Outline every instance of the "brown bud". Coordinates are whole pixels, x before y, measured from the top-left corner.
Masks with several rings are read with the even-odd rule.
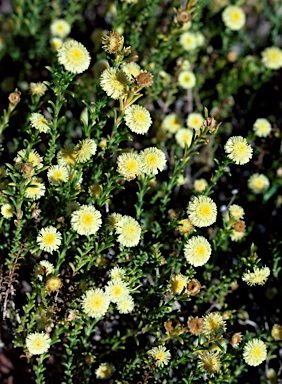
[[[180,23],[187,23],[189,20],[190,22],[191,16],[189,12],[185,10],[181,10],[178,14],[178,19]]]
[[[136,79],[137,83],[140,87],[147,87],[152,85],[153,83],[153,75],[150,73],[146,71],[141,71],[139,75],[138,75]]]
[[[17,91],[10,93],[10,94],[8,98],[11,104],[15,104],[19,103],[20,99],[21,101],[20,97],[21,93],[22,92]]]
[[[244,232],[245,230],[245,225],[244,221],[240,220],[236,222],[233,227],[236,232]]]

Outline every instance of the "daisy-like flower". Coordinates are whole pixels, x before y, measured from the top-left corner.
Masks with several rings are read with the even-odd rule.
[[[4,218],[8,219],[12,217],[13,217],[14,212],[14,208],[11,204],[7,203],[1,206],[1,213]]]
[[[113,268],[112,268],[109,273],[110,274],[110,278],[114,280],[115,279],[123,279],[125,276],[125,270],[122,268],[117,266]]]
[[[192,236],[187,242],[184,248],[184,255],[186,259],[189,263],[195,267],[202,266],[208,261],[211,255],[212,250],[211,249],[210,243],[202,236]]]
[[[110,299],[108,295],[101,289],[99,288],[95,288],[97,289],[91,289],[86,292],[82,298],[82,306],[85,313],[91,317],[93,317],[98,318],[104,316],[107,311],[110,304]]]
[[[39,333],[39,332],[29,334],[26,338],[26,346],[28,350],[31,354],[36,355],[42,354],[47,351],[50,347],[51,341],[49,335],[43,332]]]
[[[202,126],[204,122],[204,120],[203,116],[199,113],[193,112],[195,113],[190,113],[187,118],[186,123],[189,128],[192,128],[196,130],[194,131],[199,131]]]
[[[281,341],[282,339],[282,326],[279,324],[274,324],[271,331],[271,336],[273,337],[275,341]]]
[[[199,196],[193,198],[189,203],[187,208],[188,218],[191,220],[192,224],[198,227],[206,227],[212,225],[216,221],[217,213],[217,209],[216,205],[213,200],[209,197],[205,196]]]
[[[222,19],[226,27],[227,27],[231,30],[235,31],[239,30],[244,26],[246,19],[245,13],[243,11],[240,7],[233,5],[229,5],[231,6],[226,7],[223,12],[222,15]]]
[[[183,148],[185,148],[185,146],[189,147],[191,145],[193,136],[193,130],[189,128],[181,128],[176,132],[175,136],[176,142]]]
[[[168,284],[168,289],[175,295],[177,295],[181,293],[186,286],[188,279],[187,277],[180,273],[176,274],[173,274],[170,279],[169,286]]]
[[[37,266],[36,265],[35,272],[36,274],[40,281],[41,279],[41,282],[43,278],[42,276],[46,275],[46,276],[53,273],[54,271],[54,265],[48,261],[46,260],[41,260]]]
[[[245,231],[237,231],[234,229],[232,229],[230,236],[231,241],[237,242],[243,239],[245,235]]]
[[[142,174],[142,164],[140,155],[136,152],[128,152],[122,154],[118,156],[117,161],[117,171],[120,175],[124,177],[125,180],[129,181]]]
[[[195,317],[190,316],[188,319],[187,324],[190,332],[195,335],[197,336],[201,334],[203,329],[203,319],[198,317],[199,316]]]
[[[130,130],[135,133],[139,134],[143,134],[147,133],[152,123],[152,119],[151,119],[149,111],[143,107],[139,105],[132,105],[127,108],[126,108],[124,116],[125,123]]]
[[[255,173],[248,179],[248,186],[253,193],[257,194],[265,192],[269,187],[270,183],[268,178],[264,175],[263,174]]]
[[[69,35],[71,28],[70,24],[65,20],[63,19],[56,19],[58,20],[54,20],[50,26],[50,31],[53,36],[56,36],[62,38],[62,39]]]
[[[113,213],[109,215],[108,216],[106,222],[106,229],[110,231],[112,233],[114,229],[115,230],[118,223],[122,218],[123,216],[121,214],[117,213]]]
[[[96,378],[101,379],[106,379],[110,378],[115,370],[114,366],[112,364],[105,362],[107,363],[101,363],[97,369],[95,371]]]
[[[193,72],[186,70],[181,72],[180,73],[178,77],[178,83],[181,87],[185,89],[189,89],[193,88],[196,84],[196,77]]]
[[[90,138],[79,141],[79,143],[75,146],[74,150],[76,157],[76,162],[79,163],[83,163],[87,161],[95,154],[97,150],[97,146],[94,140]]]
[[[33,95],[42,96],[47,90],[48,89],[46,85],[40,82],[34,83],[35,82],[31,82],[29,85],[29,91],[31,95]]]
[[[133,296],[128,295],[118,302],[117,303],[117,307],[118,311],[122,314],[127,314],[133,311],[134,307],[134,301],[132,297]]]
[[[199,357],[200,361],[198,362],[198,366],[202,371],[206,373],[211,377],[215,376],[213,375],[220,372],[221,364],[218,354],[213,352],[205,351],[200,353]]]
[[[176,133],[179,129],[183,127],[183,122],[181,118],[176,115],[176,113],[170,113],[172,114],[168,114],[164,119],[161,124],[162,128],[171,133]]]
[[[240,136],[233,136],[229,138],[224,147],[224,149],[229,159],[234,161],[236,163],[234,164],[242,165],[248,163],[252,157],[253,150],[252,150],[251,146],[247,143],[246,139]]]
[[[90,55],[86,48],[79,42],[72,39],[70,39],[63,43],[62,47],[58,51],[58,60],[60,64],[64,66],[65,70],[74,74],[79,74],[83,72],[89,68],[90,62]]]
[[[100,77],[100,82],[101,88],[105,91],[108,96],[114,98],[112,99],[117,99],[122,96],[126,93],[126,88],[129,84],[129,80],[126,74],[121,70],[116,69],[118,68],[114,68],[110,67],[112,68],[108,68],[103,71]]]
[[[267,119],[263,118],[258,118],[255,122],[253,126],[253,130],[256,136],[261,137],[267,137],[270,133],[272,129],[270,122]]]
[[[82,235],[86,235],[88,236],[96,233],[100,227],[102,223],[101,217],[101,213],[92,205],[82,205],[79,209],[75,210],[71,215],[71,223],[72,227],[78,234]]]
[[[50,40],[50,44],[52,49],[57,52],[62,46],[63,44],[63,40],[61,38],[55,37]]]
[[[249,271],[249,270],[243,274],[242,280],[246,282],[247,284],[251,286],[256,285],[264,285],[266,282],[270,274],[270,270],[268,267],[264,267],[260,268],[256,266],[255,266],[253,272]]]
[[[245,213],[243,208],[240,206],[236,204],[231,204],[228,210],[228,211],[230,215],[233,219],[238,220],[242,219]]]
[[[40,230],[36,240],[41,250],[52,253],[54,251],[58,249],[61,243],[62,239],[62,237],[55,227],[51,226],[44,228]]]
[[[120,219],[118,221],[115,226],[116,231],[118,235],[119,235],[117,239],[119,243],[123,246],[127,247],[131,247],[135,246],[139,243],[141,235],[141,227],[139,223],[133,218],[125,215]]]
[[[276,47],[269,47],[262,51],[262,62],[263,64],[266,68],[276,70],[282,67],[282,51],[280,48]]]
[[[203,178],[199,179],[196,179],[194,182],[194,189],[195,191],[200,193],[204,191],[208,185],[208,182]]]
[[[196,43],[198,47],[202,47],[204,45],[205,41],[205,37],[202,33],[198,31],[198,32],[195,33]]]
[[[124,39],[124,37],[117,32],[115,31],[107,31],[103,34],[102,39],[102,47],[107,53],[114,54],[121,51],[123,47]]]
[[[158,367],[163,367],[163,366],[168,364],[171,357],[170,351],[169,351],[163,346],[159,346],[153,348],[148,351],[148,354],[155,360],[157,368]]]
[[[73,144],[66,144],[63,149],[60,150],[57,155],[57,160],[59,165],[72,166],[74,166],[76,163],[76,157],[75,148]]]
[[[111,301],[111,302],[116,303],[126,298],[130,293],[130,291],[126,282],[125,282],[121,279],[114,279],[109,281],[105,289],[106,294],[108,295]]]
[[[176,229],[180,232],[184,234],[188,234],[192,232],[194,229],[194,227],[191,221],[192,220],[186,219],[182,219],[184,220],[180,220]]]
[[[195,33],[187,31],[182,34],[179,39],[180,44],[185,51],[189,51],[194,50],[197,46],[197,42],[196,38]]]
[[[128,62],[130,63],[123,63],[121,66],[122,71],[125,73],[130,81],[131,82],[133,82],[140,73],[141,69],[139,65],[137,63],[133,62]]]
[[[140,157],[142,165],[142,170],[145,174],[152,175],[156,175],[160,170],[160,172],[164,170],[166,163],[166,161],[165,154],[160,150],[155,147],[145,148],[140,154]]]
[[[48,181],[49,179],[50,184],[58,186],[62,184],[63,182],[67,182],[69,177],[69,175],[67,167],[63,165],[52,165],[54,166],[50,166],[47,173]]]
[[[43,133],[47,133],[50,129],[49,123],[48,121],[42,114],[33,112],[30,117],[30,123],[32,127],[36,129],[40,132]]]
[[[46,286],[48,290],[48,291],[53,292],[57,292],[63,285],[62,281],[59,277],[55,276],[51,276],[53,277],[48,278],[46,282]]]
[[[33,200],[37,200],[45,194],[45,186],[41,179],[36,177],[33,177],[29,183],[27,188],[25,191],[24,196]]]
[[[246,363],[251,366],[257,366],[261,364],[265,359],[266,361],[267,354],[267,350],[265,344],[262,340],[257,339],[253,339],[249,341],[248,341],[243,350],[243,357]]]
[[[209,313],[203,317],[203,333],[207,336],[213,336],[216,334],[221,334],[226,331],[226,323],[222,316],[217,312],[213,312]]]
[[[24,165],[24,164],[29,163],[34,167],[36,167],[40,170],[43,166],[42,161],[43,160],[38,153],[34,150],[33,149],[29,151],[28,157],[26,156],[27,152],[27,150],[25,149],[23,149],[18,152],[16,157],[14,158],[15,164],[15,168],[18,170],[22,170]]]

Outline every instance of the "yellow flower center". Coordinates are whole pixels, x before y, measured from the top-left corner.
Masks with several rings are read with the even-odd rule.
[[[53,175],[53,179],[60,180],[62,179],[63,175],[64,174],[60,171],[58,170],[54,172]]]
[[[263,188],[264,184],[262,180],[260,179],[258,179],[254,181],[254,186],[258,189],[259,189]]]
[[[145,113],[141,110],[136,110],[132,115],[132,117],[135,123],[142,123],[146,121],[146,117]]]
[[[255,347],[252,352],[253,357],[256,359],[260,359],[262,355],[262,351],[261,347]]]
[[[128,160],[128,161],[126,165],[127,171],[132,173],[137,171],[138,169],[138,164],[136,160],[132,159]]]
[[[83,59],[83,51],[82,53],[81,49],[77,48],[72,48],[69,53],[69,58],[70,60],[75,62],[78,63]]]
[[[48,233],[50,234],[45,234],[43,238],[43,241],[48,245],[53,245],[55,243],[56,239],[56,235],[52,233]]]
[[[156,166],[158,163],[156,155],[152,153],[152,154],[147,155],[146,160],[147,164],[150,166]]]
[[[93,308],[97,308],[98,310],[101,306],[102,308],[102,305],[103,303],[101,298],[99,297],[93,297],[92,299],[91,297],[90,306]]]
[[[196,251],[195,253],[199,256],[201,257],[205,255],[206,251],[206,249],[204,245],[198,245],[195,250]]]
[[[203,217],[210,216],[212,213],[212,209],[210,205],[208,204],[201,204],[198,208],[198,213]]]
[[[87,226],[91,226],[93,222],[93,216],[89,213],[84,213],[81,218],[82,223]]]
[[[232,15],[231,16],[231,17],[233,20],[235,22],[240,20],[240,13],[236,11],[234,11]]]

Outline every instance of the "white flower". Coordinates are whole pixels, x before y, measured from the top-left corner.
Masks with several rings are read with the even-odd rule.
[[[72,73],[77,74],[81,73],[88,69],[90,64],[90,55],[86,48],[79,42],[75,40],[71,39],[63,43],[62,47],[58,51],[58,60],[60,64],[64,66],[65,70]]]

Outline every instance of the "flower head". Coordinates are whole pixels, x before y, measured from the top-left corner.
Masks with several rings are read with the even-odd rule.
[[[54,271],[54,265],[48,261],[46,260],[41,260],[38,266],[36,266],[36,275],[38,276],[39,280],[42,280],[42,276],[45,275],[47,276],[48,275],[53,273]]]
[[[41,333],[37,332],[29,334],[26,338],[26,345],[28,350],[31,354],[36,355],[42,354],[48,350],[50,346],[51,341],[50,337],[46,333],[42,332]]]
[[[41,169],[43,167],[42,160],[43,160],[41,156],[35,151],[37,150],[30,150],[27,157],[27,149],[23,149],[18,152],[16,157],[14,158],[15,164],[15,169],[23,171],[25,163],[30,163],[33,167],[37,167],[37,169]]]
[[[194,227],[191,221],[192,220],[186,219],[182,219],[184,220],[180,220],[176,229],[180,232],[184,234],[188,234],[192,232],[194,229]]]
[[[128,295],[121,300],[117,302],[117,307],[118,311],[122,314],[127,314],[133,311],[134,307],[134,301],[132,297],[133,296]]]
[[[268,278],[270,274],[270,270],[268,267],[264,267],[260,268],[256,266],[255,266],[253,272],[248,271],[243,274],[242,280],[246,282],[247,284],[251,286],[254,285],[264,285]]]
[[[166,163],[166,161],[165,154],[160,150],[155,147],[145,148],[140,154],[140,157],[142,165],[142,170],[145,174],[152,175],[156,175],[159,171],[163,171],[165,167]]]
[[[148,87],[152,85],[153,83],[153,76],[150,72],[142,70],[141,70],[139,74],[137,75],[136,80],[137,83],[139,87]]]
[[[83,235],[88,235],[86,236],[92,235],[96,233],[100,227],[102,223],[101,217],[101,213],[92,205],[82,205],[79,209],[75,210],[71,215],[71,223],[72,227],[78,234]]]
[[[185,32],[181,35],[179,40],[180,44],[185,51],[190,51],[196,48],[197,46],[197,42],[196,38],[195,33],[188,31],[186,32]]]
[[[74,151],[77,164],[78,163],[83,163],[87,161],[95,154],[97,150],[97,146],[94,140],[92,139],[87,138],[87,139],[82,140],[74,147]]]
[[[181,294],[187,283],[187,277],[180,273],[176,274],[173,274],[170,279],[170,282],[168,287],[171,292],[175,295]]]
[[[208,182],[203,178],[199,179],[196,179],[194,182],[194,189],[195,191],[200,193],[204,191],[208,185]]]
[[[213,336],[216,334],[220,334],[226,330],[226,324],[222,316],[217,312],[211,312],[209,313],[203,317],[203,333],[207,336]]]
[[[189,89],[193,88],[196,84],[196,77],[193,72],[186,70],[181,72],[180,73],[178,77],[178,82],[181,87],[185,89]]]
[[[256,136],[261,137],[267,137],[270,133],[272,129],[270,122],[267,119],[263,118],[258,118],[255,122],[253,126],[253,130]]]
[[[189,263],[195,267],[202,266],[208,261],[211,255],[211,247],[209,242],[202,236],[192,236],[187,242],[184,248],[184,254],[186,259]]]
[[[192,223],[194,225],[198,227],[206,227],[212,225],[216,221],[217,213],[217,209],[216,205],[213,200],[209,197],[203,195],[203,196],[194,197],[189,203],[187,210],[188,216]]]
[[[193,134],[193,130],[189,128],[181,128],[176,132],[175,136],[176,142],[183,148],[185,148],[185,146],[190,147],[190,146],[192,142]]]
[[[89,53],[85,47],[79,42],[75,40],[71,39],[63,43],[62,47],[58,51],[58,60],[60,64],[64,66],[65,70],[74,74],[78,74],[83,72],[89,68],[90,62],[90,57]]]
[[[190,332],[195,335],[197,336],[201,334],[203,329],[203,319],[198,317],[199,316],[195,317],[190,316],[188,319],[187,324]]]
[[[199,357],[200,361],[198,363],[198,367],[203,371],[209,375],[211,377],[213,377],[215,373],[219,373],[220,372],[221,364],[218,354],[213,352],[205,351],[200,353]]]
[[[53,21],[50,27],[50,31],[53,36],[56,36],[62,38],[62,39],[69,35],[69,34],[71,30],[70,24],[65,20],[63,19],[58,19]]]
[[[110,278],[113,279],[123,279],[125,277],[125,273],[126,273],[124,269],[120,267],[117,266],[113,268],[110,271]]]
[[[252,150],[251,146],[247,143],[246,139],[240,136],[233,136],[229,138],[224,147],[225,152],[227,153],[227,157],[232,160],[237,164],[242,165],[248,163],[252,157],[253,150]]]
[[[143,134],[147,133],[152,123],[152,122],[149,111],[147,110],[143,107],[139,105],[132,105],[125,109],[125,113],[124,117],[125,123],[130,130],[135,133],[139,134]]]
[[[115,31],[108,31],[104,33],[102,39],[102,46],[103,48],[107,53],[114,54],[122,50],[124,41],[124,37],[117,32]]]
[[[201,289],[201,283],[196,279],[191,279],[187,281],[186,288],[186,293],[189,295],[193,296],[199,293]]]
[[[72,166],[74,166],[76,163],[76,157],[75,146],[72,144],[66,144],[64,148],[59,151],[57,155],[57,160],[59,165]]]
[[[231,30],[235,31],[239,30],[244,26],[246,19],[245,13],[243,11],[240,7],[233,5],[229,5],[231,6],[226,7],[223,12],[222,14],[222,18],[225,25],[227,27]]]
[[[95,288],[97,289],[91,289],[86,292],[82,298],[82,306],[85,313],[91,317],[93,317],[98,318],[104,316],[107,311],[110,304],[110,299],[108,295],[101,289],[99,288]]]
[[[112,99],[117,99],[122,96],[126,93],[126,88],[129,84],[129,80],[127,76],[123,71],[116,68],[111,67],[104,70],[100,76],[100,84],[102,88],[106,93],[108,96],[114,98]]]
[[[172,113],[165,116],[165,117],[161,124],[162,128],[171,133],[176,133],[179,129],[183,127],[183,123],[182,119],[175,114],[176,113]]]
[[[63,286],[62,281],[59,277],[55,276],[51,276],[51,277],[47,279],[46,284],[46,288],[47,286],[48,291],[52,292],[56,292]]]
[[[233,219],[238,220],[242,219],[245,213],[243,208],[240,206],[236,204],[231,204],[228,210],[230,215]]]
[[[139,65],[137,63],[133,62],[128,62],[130,63],[123,63],[121,66],[122,71],[125,73],[130,81],[131,82],[133,82],[136,77],[140,74],[141,69]]]
[[[50,129],[49,123],[48,121],[42,114],[33,112],[35,113],[33,113],[31,114],[30,121],[31,126],[36,129],[40,132],[43,133],[47,133]]]
[[[233,334],[230,340],[230,344],[231,344],[233,348],[237,348],[242,340],[242,336],[240,332],[238,332]]]
[[[253,193],[257,194],[265,192],[269,187],[270,183],[269,184],[269,179],[264,175],[263,174],[255,173],[248,179],[248,186]]]
[[[118,156],[117,161],[117,171],[120,175],[124,177],[124,179],[128,181],[132,180],[137,176],[141,175],[142,171],[142,164],[141,159],[139,154],[135,152],[128,152],[122,154]]]
[[[165,365],[167,365],[171,357],[171,355],[169,351],[163,346],[157,346],[159,347],[155,347],[148,351],[148,354],[155,360],[157,368],[158,367],[162,367]]]
[[[119,235],[117,239],[119,243],[123,246],[127,247],[131,247],[135,246],[139,243],[141,235],[141,228],[138,222],[133,218],[125,215],[120,218],[115,226],[117,234]]]
[[[248,341],[244,347],[243,352],[243,357],[246,363],[251,366],[257,366],[262,363],[266,359],[267,355],[267,350],[264,342],[258,339],[253,339],[249,341]]]
[[[40,82],[34,83],[35,82],[31,82],[29,85],[29,90],[31,95],[43,96],[42,95],[47,91],[47,86],[44,84]]]
[[[40,230],[36,240],[39,245],[40,249],[51,253],[59,248],[60,245],[62,240],[62,237],[55,227],[51,226],[44,228]]]
[[[37,200],[45,194],[45,186],[41,179],[36,177],[33,177],[29,183],[27,188],[24,193],[25,197],[29,198],[33,200]]]
[[[101,379],[107,379],[111,377],[115,369],[113,365],[109,363],[101,363],[97,369],[95,371],[96,378]]]
[[[14,208],[11,204],[7,203],[6,203],[1,206],[1,213],[4,218],[8,219],[12,217],[13,217],[14,212]]]
[[[204,122],[204,120],[203,116],[199,113],[193,112],[195,113],[190,113],[187,118],[186,123],[189,128],[192,128],[196,130],[194,131],[199,131],[202,126]]]
[[[50,41],[51,48],[55,51],[57,51],[61,48],[63,44],[63,40],[62,39],[57,37],[53,37]]]
[[[271,331],[271,336],[273,337],[275,341],[281,341],[282,339],[282,326],[279,324],[274,324]]]
[[[123,300],[128,296],[130,292],[127,283],[126,283],[121,279],[114,279],[109,281],[106,287],[105,291],[106,293],[109,297],[111,301],[111,302],[116,303]]]
[[[50,184],[58,186],[62,184],[63,182],[67,182],[69,177],[69,175],[67,167],[63,165],[53,165],[55,166],[50,166],[47,173],[48,181],[49,179]]]
[[[263,64],[266,68],[276,70],[282,67],[282,51],[280,48],[276,47],[267,47],[262,53],[262,62]]]

